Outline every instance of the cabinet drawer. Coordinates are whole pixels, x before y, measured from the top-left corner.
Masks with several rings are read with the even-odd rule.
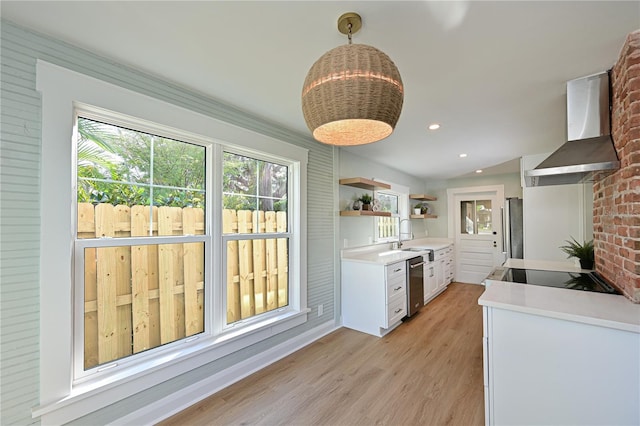
[[[406,314],[406,298],[402,297],[387,305],[387,316],[388,320],[386,325],[385,323],[385,328],[387,328],[403,318]]]
[[[399,298],[404,299],[406,298],[406,291],[404,281],[398,282],[393,285],[388,286],[387,291],[387,304],[390,304],[394,302]]]
[[[404,279],[406,274],[406,262],[403,261],[386,266],[386,271],[387,283],[399,277]]]

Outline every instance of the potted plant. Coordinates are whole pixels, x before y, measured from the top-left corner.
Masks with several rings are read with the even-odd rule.
[[[362,203],[362,210],[371,210],[371,206],[372,196],[368,194],[363,194],[359,199]]]
[[[593,269],[594,263],[594,247],[593,240],[581,244],[576,241],[575,238],[571,237],[571,241],[567,240],[565,241],[567,244],[559,247],[561,250],[567,254],[569,258],[574,257],[578,258],[582,269]]]

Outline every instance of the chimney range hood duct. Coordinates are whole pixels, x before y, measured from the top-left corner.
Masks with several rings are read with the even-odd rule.
[[[593,181],[593,172],[617,170],[620,166],[611,135],[610,120],[611,115],[610,88],[610,76],[608,71],[567,82],[567,101],[568,141],[532,170],[525,171],[525,179],[527,186],[539,186],[582,183]]]

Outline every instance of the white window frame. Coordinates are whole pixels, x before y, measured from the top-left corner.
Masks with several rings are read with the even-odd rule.
[[[77,119],[81,117],[115,126],[129,129],[200,146],[205,147],[205,180],[206,184],[205,201],[205,235],[167,236],[153,236],[118,238],[84,239],[74,238],[74,284],[74,305],[73,382],[78,384],[88,380],[96,380],[100,378],[107,378],[114,373],[115,369],[125,369],[131,365],[153,364],[160,354],[167,354],[175,351],[176,347],[211,335],[210,325],[212,308],[211,298],[206,296],[211,290],[212,283],[211,270],[211,262],[205,262],[204,269],[204,332],[176,340],[176,341],[150,349],[142,353],[134,354],[84,370],[84,284],[85,248],[145,245],[178,244],[182,243],[203,242],[205,253],[212,253],[212,237],[211,228],[212,218],[211,189],[212,166],[215,162],[212,153],[213,141],[185,131],[180,131],[113,112],[75,102],[74,107],[74,135],[73,142],[74,160],[77,153]],[[77,193],[77,167],[75,161],[72,165],[73,173],[73,193]],[[74,214],[74,235],[77,236],[77,218]],[[77,198],[73,210],[77,212]]]
[[[40,416],[43,424],[61,424],[83,416],[139,392],[303,323],[307,321],[306,256],[306,202],[307,150],[115,85],[39,60],[37,64],[36,88],[42,93],[41,242],[40,281],[40,406],[33,410],[33,417]],[[295,200],[289,200],[290,224],[290,302],[288,309],[218,334],[211,323],[207,325],[211,333],[194,340],[185,339],[163,347],[152,357],[144,353],[129,362],[96,376],[73,381],[73,277],[74,273],[73,258],[76,214],[72,134],[75,110],[78,105],[92,106],[103,111],[115,111],[117,115],[136,118],[136,129],[144,130],[138,123],[153,123],[168,130],[195,135],[210,142],[215,164],[213,169],[221,170],[221,151],[223,146],[244,149],[291,161],[296,172],[290,194],[300,194]],[[210,271],[211,280],[222,282],[222,253],[220,216],[222,179],[220,173],[213,173],[208,185],[212,218],[208,228],[212,237]],[[221,301],[223,285],[213,285],[206,299]]]
[[[224,161],[223,151],[252,158],[288,166],[287,193],[287,232],[236,234],[227,234],[221,233],[222,245],[222,264],[227,265],[227,242],[234,240],[272,239],[283,238],[288,239],[289,271],[296,267],[292,263],[292,254],[291,250],[294,235],[292,230],[296,228],[295,215],[291,215],[291,206],[295,205],[297,195],[295,189],[296,176],[298,172],[298,165],[294,162],[251,150],[226,145],[221,147],[221,162]],[[228,324],[226,314],[227,304],[227,289],[224,285],[221,301],[221,307],[216,311],[219,315],[215,325],[215,333],[234,332],[237,327],[246,327],[272,317],[276,317],[285,312],[299,310],[298,300],[299,298],[297,281],[299,277],[289,274],[288,299],[288,305],[271,311],[266,312]],[[221,282],[226,283],[226,266],[222,270],[223,277]],[[222,164],[219,171],[223,171]]]

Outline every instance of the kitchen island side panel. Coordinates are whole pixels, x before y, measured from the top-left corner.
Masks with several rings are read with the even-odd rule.
[[[607,425],[640,424],[640,334],[627,331],[489,307],[485,307],[491,320],[486,328],[488,343],[489,394],[491,411],[490,424],[499,425],[549,424],[578,424]]]
[[[342,261],[342,323],[346,327],[373,335],[380,335],[380,326],[384,323],[385,301],[385,265],[374,265]]]

